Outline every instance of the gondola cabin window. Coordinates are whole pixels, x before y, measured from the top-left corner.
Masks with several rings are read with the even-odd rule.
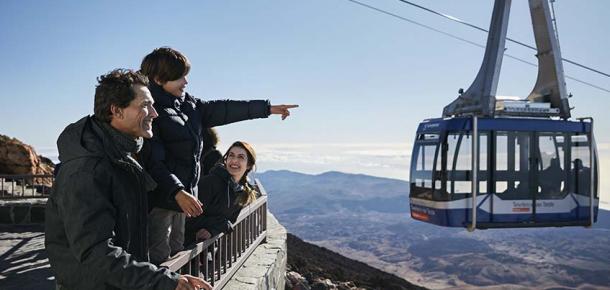
[[[530,134],[527,132],[514,132],[498,131],[496,134],[496,148],[494,176],[495,180],[495,192],[504,199],[531,199],[529,183],[530,169],[529,163],[530,161]]]
[[[580,195],[589,196],[590,194],[590,175],[591,171],[589,141],[588,135],[584,134],[576,134],[571,136],[571,154],[570,163],[569,186],[570,191]],[[596,197],[598,197],[597,182],[597,175],[596,175],[594,184]]]
[[[472,186],[472,138],[469,132],[456,132],[447,134],[446,145],[447,153],[443,160],[446,165],[444,177],[446,175],[446,191],[451,199],[459,199],[471,196]],[[478,160],[479,172],[478,181],[479,179],[479,193],[487,193],[487,175],[488,141],[488,132],[480,132],[478,146],[480,155]]]
[[[561,133],[539,133],[538,138],[539,159],[538,171],[539,181],[536,192],[538,199],[562,199],[568,194],[566,185],[569,173],[565,170],[567,161],[565,155],[567,145],[565,141],[567,134]]]
[[[416,143],[414,147],[415,151],[413,158],[416,158],[416,162],[412,162],[413,166],[411,169],[411,194],[417,197],[427,199],[431,199],[435,189],[432,181],[433,171],[436,163],[441,161],[437,158],[439,143],[439,134],[424,133],[426,134],[419,134],[417,137]]]

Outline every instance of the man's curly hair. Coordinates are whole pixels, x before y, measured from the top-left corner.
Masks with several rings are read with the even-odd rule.
[[[149,82],[147,78],[138,72],[126,69],[116,69],[108,73],[97,78],[98,84],[96,87],[94,105],[94,114],[96,118],[104,122],[110,123],[111,119],[111,104],[121,108],[129,107],[130,102],[134,99],[136,94],[133,88],[134,85],[142,85],[147,86]]]

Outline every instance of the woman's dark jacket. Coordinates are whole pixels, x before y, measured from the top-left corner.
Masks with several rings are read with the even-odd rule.
[[[150,195],[150,208],[159,207],[177,211],[181,211],[175,200],[175,195],[181,188],[197,197],[197,185],[200,174],[200,160],[203,146],[202,141],[202,133],[204,129],[249,119],[262,118],[268,117],[270,113],[270,106],[268,101],[259,100],[251,101],[233,101],[229,100],[205,101],[195,98],[187,93],[184,98],[178,98],[164,91],[162,87],[152,82],[149,88],[155,101],[154,106],[160,116],[153,121],[153,138],[145,141],[141,155],[146,169],[159,185]]]
[[[177,284],[177,275],[148,263],[142,263],[148,261],[147,232],[147,193],[156,185],[122,146],[117,145],[118,131],[92,117],[86,117],[70,125],[63,131],[57,141],[61,166],[57,173],[52,194],[48,200],[46,208],[45,233],[45,244],[52,270],[55,274],[57,283],[64,289],[174,289]],[[122,134],[135,146],[135,141]]]
[[[202,177],[200,184],[202,186],[199,190],[199,199],[203,204],[203,214],[194,218],[187,218],[185,228],[185,245],[194,242],[195,238],[195,233],[200,229],[205,228],[213,236],[222,233],[227,233],[232,231],[233,225],[240,213],[243,207],[236,202],[237,198],[246,194],[244,185],[234,182],[231,176],[223,165],[218,165],[211,170],[209,175]]]

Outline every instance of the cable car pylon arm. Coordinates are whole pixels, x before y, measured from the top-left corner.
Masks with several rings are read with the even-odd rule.
[[[475,80],[467,90],[459,95],[458,98],[444,108],[443,113],[444,117],[472,114],[483,116],[493,116],[495,108],[495,96],[503,57],[511,3],[511,0],[496,0],[494,5],[490,27],[483,61]]]
[[[556,108],[560,117],[564,119],[569,119],[571,114],[567,95],[561,54],[559,44],[552,22],[548,0],[530,0],[529,4],[537,49],[538,69],[537,81],[532,91],[527,98],[530,102],[539,103],[550,103],[552,108]]]
[[[550,10],[547,0],[529,0],[529,5],[537,51],[538,67],[537,81],[528,97],[524,99],[497,99],[496,92],[504,53],[511,2],[510,0],[495,0],[484,58],[476,78],[465,92],[460,91],[458,98],[444,108],[443,117],[470,115],[477,115],[483,117],[493,117],[497,115],[510,115],[540,117],[558,116],[564,119],[570,119],[570,109],[566,89],[559,43],[552,22]]]

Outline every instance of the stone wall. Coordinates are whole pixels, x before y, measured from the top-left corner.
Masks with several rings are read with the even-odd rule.
[[[286,230],[275,218],[272,214],[268,212],[267,217],[267,235],[266,242],[259,245],[248,259],[225,286],[223,290],[284,290],[287,259],[287,237]]]
[[[8,200],[0,200],[0,224],[43,224],[44,222],[45,210],[47,198],[29,198],[31,199]]]

